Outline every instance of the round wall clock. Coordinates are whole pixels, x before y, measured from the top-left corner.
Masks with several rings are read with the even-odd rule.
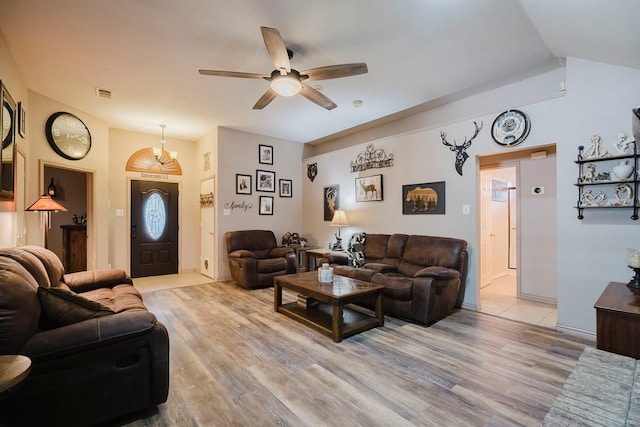
[[[85,124],[76,116],[70,113],[64,112],[58,112],[51,115],[48,119],[45,126],[45,131],[47,139],[50,145],[58,155],[70,160],[79,160],[85,157],[89,152],[91,148],[91,136],[89,131]]]
[[[518,110],[508,110],[499,115],[493,122],[491,131],[494,141],[500,145],[505,146],[514,146],[524,141],[528,135],[530,130],[530,122],[528,116],[524,113]]]

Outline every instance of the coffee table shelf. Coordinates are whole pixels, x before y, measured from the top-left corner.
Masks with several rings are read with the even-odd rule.
[[[306,309],[294,302],[281,305],[279,312],[320,331],[333,338],[332,306],[328,304],[319,304],[316,308]],[[342,339],[378,326],[378,320],[370,315],[347,307],[343,307],[343,314]]]

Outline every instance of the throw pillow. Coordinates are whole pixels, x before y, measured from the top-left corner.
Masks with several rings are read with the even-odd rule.
[[[89,300],[72,291],[56,287],[38,287],[38,294],[41,304],[41,326],[47,329],[69,325],[92,318],[108,315],[114,313],[110,308],[101,303]]]
[[[366,233],[362,232],[360,233],[354,233],[351,237],[349,243],[348,250],[348,254],[350,262],[353,267],[362,267],[365,261],[364,256],[364,245]]]

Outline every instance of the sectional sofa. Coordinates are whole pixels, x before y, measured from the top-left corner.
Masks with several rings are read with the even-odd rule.
[[[319,263],[329,263],[334,269],[335,274],[384,285],[384,308],[386,314],[424,324],[430,325],[447,316],[456,307],[461,307],[464,294],[468,264],[467,242],[460,239],[430,236],[397,234],[365,234],[362,246],[362,254],[330,253],[320,259]]]

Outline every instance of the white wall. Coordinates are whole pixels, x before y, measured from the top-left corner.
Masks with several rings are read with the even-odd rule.
[[[594,302],[610,280],[626,282],[631,276],[625,265],[626,247],[638,246],[638,223],[630,220],[631,211],[587,212],[585,221],[577,221],[576,192],[577,167],[574,162],[578,145],[588,144],[592,133],[599,132],[609,144],[620,131],[631,134],[631,108],[639,103],[636,90],[640,85],[640,70],[571,59],[567,60],[566,93],[559,89],[565,75],[555,71],[404,119],[406,133],[395,123],[345,137],[327,146],[345,147],[332,152],[325,147],[314,148],[317,155],[303,160],[302,168],[304,172],[308,163],[318,162],[319,174],[314,182],[304,179],[303,217],[305,234],[324,247],[332,240],[332,230],[322,218],[322,190],[323,186],[339,184],[341,191],[341,207],[347,211],[351,225],[345,235],[356,231],[425,234],[463,238],[469,242],[470,266],[464,305],[472,309],[477,306],[478,240],[478,156],[510,151],[493,143],[489,130],[496,115],[507,109],[520,108],[531,118],[532,128],[527,140],[517,148],[534,148],[554,143],[557,147],[556,165],[557,177],[557,263],[553,265],[529,265],[530,273],[557,270],[559,329],[593,335],[595,331]],[[446,215],[403,216],[401,212],[401,185],[446,180]],[[370,170],[357,174],[349,172],[349,162],[370,143],[394,153],[395,161],[393,168]],[[453,169],[453,153],[443,146],[440,139],[441,131],[460,142],[473,132],[473,121],[484,122],[484,128],[468,151],[470,155],[460,177]],[[354,203],[354,177],[383,173],[385,193],[383,202]],[[471,204],[471,215],[462,215],[462,204]],[[545,178],[546,170],[541,170],[539,178]],[[526,189],[532,183],[521,182]],[[348,146],[354,140],[358,145]]]
[[[304,189],[301,178],[300,163],[303,146],[298,143],[225,128],[218,128],[218,157],[225,160],[218,162],[216,207],[218,279],[222,280],[230,278],[230,273],[224,237],[225,232],[236,230],[259,229],[273,230],[279,244],[285,232],[302,232],[301,206]],[[276,192],[272,193],[256,191],[256,169],[276,172]],[[252,195],[236,195],[236,174],[252,175]],[[273,165],[258,163],[258,150],[260,144],[272,146],[274,151]],[[260,195],[274,197],[274,215],[258,215]],[[279,179],[292,179],[292,198],[279,197],[278,186]],[[229,215],[224,215],[227,208]]]

